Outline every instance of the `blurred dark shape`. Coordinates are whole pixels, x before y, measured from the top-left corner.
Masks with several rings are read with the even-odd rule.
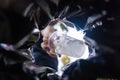
[[[85,60],[82,59],[78,60],[71,64],[67,67],[66,68],[64,71],[63,77],[61,78],[69,78],[66,80],[82,80],[80,79],[85,80],[96,80],[103,79],[101,80],[108,79],[110,80],[111,79],[119,80],[120,78],[120,67],[119,63],[120,59],[120,55],[113,54],[109,54],[103,53],[103,54],[89,59]]]
[[[0,32],[0,43],[13,44],[13,45],[17,44],[17,42],[24,38],[26,35],[27,37],[29,33],[30,34],[34,27],[33,23],[29,21],[31,20],[27,19],[29,18],[25,18],[21,15],[16,13],[17,12],[12,11],[0,10],[0,15],[1,13],[0,18],[0,27],[1,25],[0,29],[1,27]]]
[[[32,47],[32,45],[33,45],[39,40],[40,36],[40,32],[38,28],[34,28],[33,31],[28,35],[30,35],[28,39],[19,49],[27,49]]]
[[[20,46],[17,50],[21,52],[22,54],[28,58],[33,62],[34,61],[32,53],[32,46],[38,41],[40,37],[40,33],[39,29],[35,27],[31,33],[28,35],[30,35],[27,40],[27,41],[24,42],[23,45]]]
[[[16,51],[8,51],[4,49],[0,46],[0,80],[19,80],[23,79],[24,80],[36,80],[34,78],[36,74],[35,75],[34,71],[32,71],[29,69],[24,69],[23,66],[24,68],[23,63],[24,61],[28,60],[30,60],[23,56],[21,53],[20,53]]]
[[[93,8],[94,12],[93,15],[95,14],[102,15],[104,15],[97,19],[93,22],[92,23],[91,27],[95,27],[91,30],[89,30],[88,29],[87,34],[86,36],[92,39],[97,42],[98,46],[100,46],[101,49],[100,50],[102,49],[102,51],[110,51],[112,52],[110,53],[119,51],[120,46],[119,39],[120,35],[119,37],[120,32],[119,34],[120,26],[119,28],[120,24],[120,8],[119,10],[120,5],[120,1],[118,0],[102,0],[94,1],[94,0],[89,2],[92,2],[90,3]]]
[[[25,80],[32,80],[47,79],[46,75],[48,74],[46,73],[50,73],[52,72],[53,74],[54,70],[53,69],[48,67],[42,66],[38,66],[30,62],[31,63],[28,63],[29,59],[27,58],[19,52],[17,51],[7,51],[2,48],[1,47],[0,45],[0,80],[22,80],[20,79]],[[26,61],[28,62],[25,62]]]

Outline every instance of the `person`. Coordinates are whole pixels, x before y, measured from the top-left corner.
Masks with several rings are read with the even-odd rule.
[[[52,23],[50,24],[51,21],[57,18],[61,19],[61,20],[65,18],[72,20],[70,18],[75,16],[76,18],[76,14],[77,16],[79,12],[80,14],[80,10],[81,10],[78,4],[80,3],[80,0],[78,0],[75,2],[74,2],[71,0],[65,0],[67,1],[61,0],[55,0],[57,1],[51,0],[50,1],[48,0],[49,1],[44,0],[38,1],[40,0],[37,0],[38,5],[41,7],[42,7],[42,11],[40,12],[45,13],[40,17],[40,21],[41,21],[43,22],[38,24],[39,26],[40,31],[41,29],[41,36],[42,36],[36,44],[32,47],[33,49],[33,55],[35,60],[35,64],[40,65],[50,66],[51,67],[55,69],[56,70],[57,70],[58,62],[56,54],[51,53],[48,46],[47,45],[48,39],[51,33],[55,31],[54,30],[52,27],[53,26],[56,24]],[[42,25],[44,24],[45,21],[46,23],[46,25]],[[45,4],[48,6],[43,6]],[[46,26],[47,25],[49,26]]]
[[[41,31],[41,35],[43,36],[42,39],[43,37],[42,41],[43,40],[41,43],[41,49],[42,47],[44,51],[45,50],[50,56],[55,57],[56,57],[56,55],[50,52],[50,51],[47,45],[48,39],[51,34],[55,31],[53,27],[56,23],[57,24],[58,21],[60,20],[60,21],[64,19],[68,20],[72,18],[73,16],[74,18],[76,14],[76,17],[81,11],[79,10],[81,10],[79,6],[79,3],[82,1],[78,0],[75,2],[71,1],[73,0],[69,0],[63,1],[65,0],[59,0],[53,1],[54,4],[55,2],[56,6],[51,4],[52,1],[50,2],[45,0],[40,2],[43,2],[38,4],[39,5],[43,8],[44,8],[43,13],[44,11],[46,16],[43,16],[45,17],[41,19],[43,19],[47,17],[47,20],[46,20],[47,24],[46,25],[48,26],[43,26],[40,24],[39,26],[41,27],[39,27]],[[48,6],[45,6],[41,5],[42,3],[47,5]],[[52,17],[52,18],[50,17],[51,15]],[[44,19],[43,22],[44,24]],[[47,21],[48,20],[48,23]]]
[[[41,37],[38,42],[34,45],[33,45],[32,49],[33,47],[33,53],[32,51],[35,60],[35,64],[39,65],[43,65],[51,67],[56,70],[57,70],[58,64],[58,60],[56,54],[50,53],[50,51],[47,51],[50,49],[45,45],[47,45],[46,43],[49,36],[51,36],[48,34],[54,32],[54,29],[52,32],[52,26],[56,25],[54,24],[50,25],[49,22],[50,24],[51,20],[58,18],[62,19],[62,18],[66,17],[66,15],[65,17],[66,13],[64,14],[66,6],[70,5],[70,4],[74,2],[71,0],[65,0],[67,1],[61,0],[55,0],[57,1],[51,0],[37,0],[38,5],[41,7],[42,7],[41,13],[42,13],[44,14],[40,15],[40,21],[42,21],[42,23],[39,23],[38,21],[39,28],[41,33]],[[46,6],[43,5],[45,4]],[[70,12],[69,13],[70,15]]]

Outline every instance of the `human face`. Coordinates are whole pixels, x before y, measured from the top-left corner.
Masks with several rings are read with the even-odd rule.
[[[54,28],[53,27],[48,25],[46,28],[41,31],[41,33],[43,37],[43,43],[42,41],[41,46],[43,49],[44,50],[51,56],[54,57],[58,56],[56,54],[50,51],[50,47],[48,45],[48,40],[50,36],[54,31]]]

